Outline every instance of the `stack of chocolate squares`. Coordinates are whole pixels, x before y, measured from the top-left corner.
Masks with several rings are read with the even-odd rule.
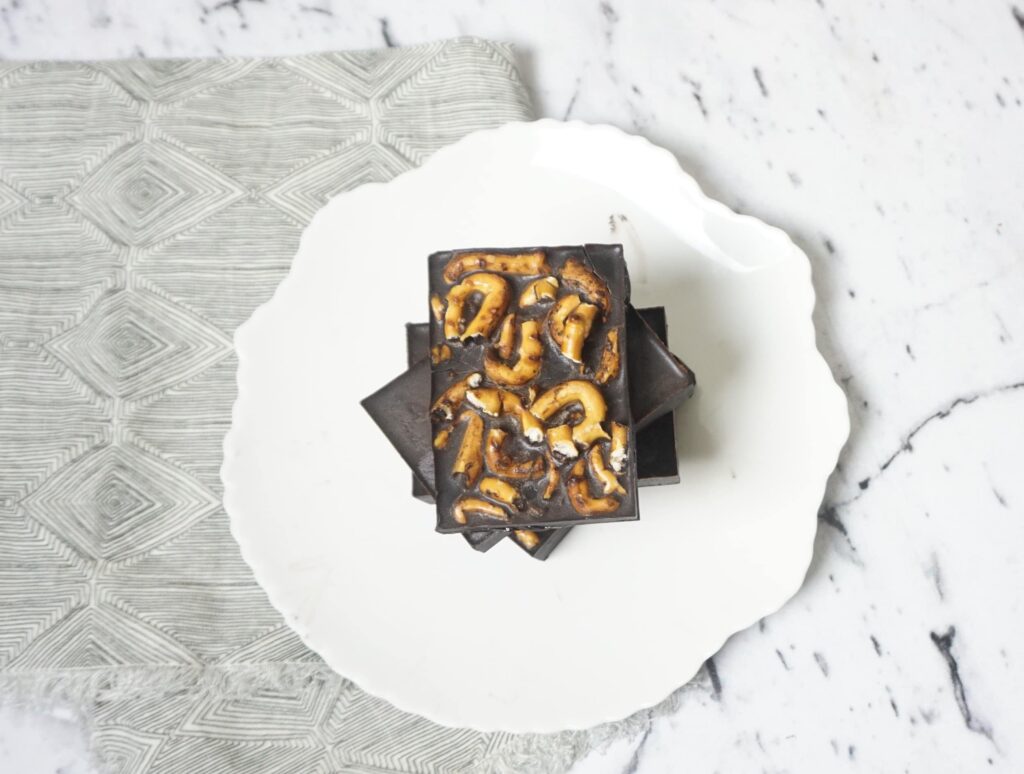
[[[437,505],[437,532],[460,533],[473,548],[484,552],[506,536],[536,559],[546,559],[573,526],[638,519],[637,486],[678,483],[673,412],[695,389],[694,373],[668,350],[664,308],[634,309],[629,302],[629,280],[620,244],[584,246],[446,251],[429,257],[430,323],[407,325],[408,370],[361,402],[412,470],[414,497]]]

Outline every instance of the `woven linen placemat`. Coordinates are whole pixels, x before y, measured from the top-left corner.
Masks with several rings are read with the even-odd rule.
[[[274,289],[286,272],[305,224],[330,196],[366,182],[388,180],[471,131],[531,117],[530,102],[509,48],[473,38],[410,48],[281,58],[70,63],[0,63],[0,701],[70,702],[88,723],[98,768],[118,772],[435,772],[561,770],[598,739],[633,729],[639,720],[592,732],[519,736],[446,729],[395,709],[332,672],[283,624],[238,554],[221,505],[221,446],[235,392],[232,332]]]

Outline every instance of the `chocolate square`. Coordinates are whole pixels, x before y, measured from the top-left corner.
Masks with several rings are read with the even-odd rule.
[[[427,358],[430,350],[430,332],[428,323],[406,323],[406,340],[407,362],[410,369],[418,362]],[[412,493],[414,498],[430,504],[434,504],[433,485],[434,474],[433,465],[433,455],[431,451],[429,465],[420,471],[412,471]],[[422,408],[423,412],[429,416],[429,375],[427,381],[422,387],[423,394],[415,405]],[[426,424],[427,434],[420,439],[425,449],[430,443],[429,420]],[[381,429],[390,437],[389,429],[383,425]],[[429,486],[424,483],[429,481]]]
[[[637,410],[659,404],[663,407],[662,414],[653,417],[650,408],[646,408],[647,425],[637,431],[637,458],[638,486],[654,486],[680,483],[676,446],[674,409],[693,392],[695,381],[692,371],[669,351],[669,361],[662,357],[648,359],[629,357],[631,407],[636,422]],[[648,346],[643,337],[634,334],[635,322],[634,313],[642,320],[646,329],[654,333],[667,353],[668,333],[664,306],[634,309],[631,305],[627,311],[627,336],[630,340],[630,352],[632,356],[634,344],[639,348]],[[689,381],[690,391],[678,389],[673,373],[679,379]],[[685,372],[676,371],[676,365],[681,365]],[[681,400],[676,400],[681,393],[686,394]]]
[[[629,402],[625,310],[629,294],[628,276],[620,245],[589,245],[569,247],[461,251],[432,254],[429,260],[431,298],[432,422],[439,532],[459,532],[484,528],[545,528],[638,519],[636,491],[636,442]],[[616,458],[615,449],[624,448],[624,458]],[[489,469],[482,469],[486,446]]]
[[[419,484],[430,493],[433,489],[433,453],[430,442],[431,434],[428,393],[431,367],[428,359],[424,358],[369,396],[362,400],[361,404],[408,465]]]
[[[644,315],[630,305],[626,311],[628,348],[627,353],[628,372],[643,381],[642,388],[635,384],[630,394],[631,411],[638,430],[644,429],[657,419],[674,410],[693,394],[696,383],[695,374],[670,351],[667,345],[667,328],[663,306],[644,310]],[[644,323],[658,335],[652,336],[643,334]]]

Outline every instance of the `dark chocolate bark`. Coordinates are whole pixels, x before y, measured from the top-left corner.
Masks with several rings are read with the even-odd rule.
[[[436,356],[431,379],[432,427],[439,532],[459,532],[484,528],[546,528],[637,519],[635,436],[629,402],[625,310],[629,295],[628,277],[620,245],[588,245],[584,246],[434,253],[429,260],[431,300],[431,352]],[[505,432],[502,453],[512,460],[549,460],[542,477],[507,478],[482,469],[483,439],[496,430]],[[547,275],[559,278],[554,299],[532,304],[519,303],[539,278]],[[503,320],[514,311],[518,358],[496,355]],[[570,427],[572,438],[562,445],[568,455],[550,454],[546,430],[558,426]],[[612,435],[617,424],[627,452],[619,470],[613,472]],[[555,329],[553,308],[567,302],[572,313],[563,329]],[[600,379],[606,349],[616,338],[616,366]],[[519,274],[516,269],[523,256],[540,257],[544,265]],[[582,348],[572,348],[571,324],[585,331]],[[598,481],[602,469],[615,490],[605,493]],[[527,342],[533,342],[541,352],[527,357]],[[576,318],[589,311],[586,328]],[[529,327],[540,334],[530,337]]]
[[[423,453],[430,446],[429,423],[423,420],[428,411],[427,395],[429,388],[428,371],[422,366],[417,371],[420,377],[420,385],[409,385],[399,378],[363,403],[389,439],[397,449],[417,433],[413,446],[402,454],[404,459],[419,458],[421,467],[412,474],[414,497],[433,504],[432,486],[424,484],[433,479],[433,455]],[[679,482],[675,441],[674,416],[670,411],[657,418],[637,434],[637,464],[638,486],[664,485]],[[645,324],[638,333],[633,330],[637,325],[636,319],[627,309],[627,335],[635,340],[640,336],[654,335],[667,345],[667,328],[664,310],[661,306],[635,310]],[[642,394],[660,384],[667,394],[675,394],[679,389],[668,380],[659,378],[653,372],[650,379],[640,377],[636,371],[637,363],[634,359],[630,375],[631,407],[659,403],[659,397]],[[411,366],[426,358],[429,350],[429,324],[406,324],[407,359]],[[507,534],[493,529],[462,533],[464,537],[476,550],[487,551]],[[520,539],[514,542],[536,558],[545,558],[557,543],[550,538],[551,534],[562,530],[534,530],[542,543],[531,550]],[[656,358],[648,362],[654,372],[665,365],[664,359]]]
[[[673,413],[669,410],[637,433],[637,474],[639,487],[670,484],[679,482]],[[650,379],[642,378],[635,369],[642,364],[655,372],[666,365],[664,358],[650,358],[646,363],[643,358],[631,360],[630,383],[631,410],[637,405],[648,406],[661,402],[662,396],[642,396],[638,402],[633,400],[638,392],[660,388],[668,395],[676,394],[678,390],[669,379],[660,378],[653,372]],[[510,532],[515,544],[536,559],[545,560],[572,527],[557,529]],[[645,325],[639,325],[629,308],[627,312],[627,336],[635,340],[653,335],[667,345],[667,325],[663,306],[635,310]],[[414,324],[406,324],[407,359],[411,365],[429,355],[429,323]],[[475,550],[487,551],[505,536],[493,530],[482,530],[462,533]],[[434,503],[434,496],[418,475],[412,474],[412,496],[425,502]],[[641,342],[645,350],[651,350],[649,343]],[[420,439],[424,447],[429,443],[429,438]],[[433,474],[431,457],[429,476]],[[429,386],[423,384],[424,396]],[[670,373],[676,372],[672,363]],[[428,478],[428,471],[424,470],[423,475]]]

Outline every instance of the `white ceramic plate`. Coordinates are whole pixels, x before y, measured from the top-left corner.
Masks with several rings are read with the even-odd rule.
[[[708,199],[668,152],[610,127],[542,121],[477,133],[436,154],[418,170],[338,196],[317,214],[303,236],[292,270],[273,298],[237,331],[239,397],[224,452],[225,503],[241,550],[274,604],[309,646],[339,673],[397,706],[450,726],[544,732],[614,721],[659,701],[690,678],[728,636],[778,608],[797,590],[808,567],[823,488],[849,430],[845,399],[816,348],[811,313],[814,301],[808,259],[784,233]],[[641,522],[576,528],[546,563],[536,562],[505,540],[486,555],[474,552],[458,537],[435,534],[433,508],[411,499],[409,471],[358,403],[405,368],[403,322],[427,319],[426,255],[443,248],[603,242],[624,243],[637,306],[665,305],[671,345],[698,374],[698,394],[677,414],[681,485],[640,490]]]

